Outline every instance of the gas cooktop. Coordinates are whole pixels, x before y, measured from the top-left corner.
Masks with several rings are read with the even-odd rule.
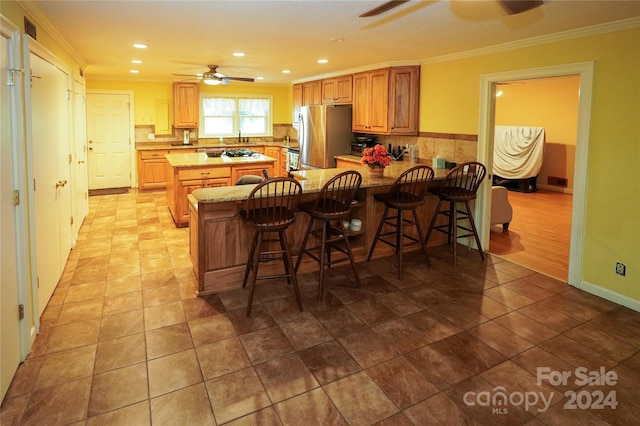
[[[225,151],[224,155],[228,156],[229,157],[247,157],[252,156],[258,154],[258,152],[250,150],[251,149],[243,148],[232,149],[227,148]]]

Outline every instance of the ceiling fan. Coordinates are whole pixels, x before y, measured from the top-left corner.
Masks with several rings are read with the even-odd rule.
[[[541,0],[496,0],[509,15],[521,13],[542,5],[545,1]],[[369,17],[378,15],[408,2],[410,0],[392,0],[384,3],[379,6],[359,15],[359,17]]]
[[[209,70],[201,74],[172,74],[175,76],[198,77],[196,78],[202,79],[203,83],[210,85],[228,84],[230,80],[236,81],[251,82],[255,82],[254,78],[244,77],[237,77],[227,76],[221,73],[217,72],[218,65],[208,65]]]

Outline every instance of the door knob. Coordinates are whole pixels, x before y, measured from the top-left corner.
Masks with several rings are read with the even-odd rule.
[[[61,180],[56,183],[56,189],[62,187],[66,186],[67,180]]]
[[[86,162],[83,160],[78,160],[78,164],[83,164]]]
[[[93,147],[89,147],[89,151],[93,151]]]

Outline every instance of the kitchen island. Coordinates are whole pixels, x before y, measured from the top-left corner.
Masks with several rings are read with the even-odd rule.
[[[239,212],[245,208],[245,201],[255,185],[197,189],[188,196],[190,213],[189,217],[190,253],[198,283],[198,295],[204,295],[241,287],[253,235],[251,229],[240,220]],[[352,252],[357,263],[365,260],[385,206],[373,199],[375,194],[388,191],[397,176],[416,164],[399,160],[386,168],[383,178],[369,178],[366,167],[353,162],[349,168],[358,170],[362,175],[363,179],[352,208],[352,218],[359,218],[363,224],[361,231],[350,233]],[[293,171],[294,176],[302,186],[301,202],[313,199],[328,180],[347,169],[345,168]],[[287,229],[287,237],[293,256],[297,256],[309,219],[305,213],[297,211],[295,223]],[[418,216],[425,229],[431,218],[437,203],[437,196],[427,195],[425,205],[418,209]],[[281,273],[281,261],[261,265],[260,274]],[[305,256],[301,264],[299,272],[318,270],[318,263]],[[374,259],[393,254],[393,248],[380,243],[374,254]],[[444,236],[433,235],[429,245],[441,244],[444,240]],[[435,180],[442,179],[447,171],[443,169],[436,169]],[[419,246],[406,248],[411,251]]]
[[[209,157],[204,151],[195,153],[186,153],[166,154],[166,174],[167,178],[166,193],[168,206],[174,221],[177,227],[183,227],[189,225],[189,210],[187,197],[191,192],[200,188],[226,187],[234,185],[241,176],[248,175],[263,176],[263,169],[270,176],[274,174],[274,163],[276,159],[257,153],[250,156],[232,156],[223,155],[219,157]]]

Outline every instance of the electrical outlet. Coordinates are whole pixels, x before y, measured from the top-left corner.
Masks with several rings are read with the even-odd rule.
[[[154,140],[155,138],[155,134],[153,133],[149,133],[148,136],[148,140]]]
[[[627,275],[626,274],[626,266],[622,263],[617,261],[615,270],[616,274],[623,276]]]

